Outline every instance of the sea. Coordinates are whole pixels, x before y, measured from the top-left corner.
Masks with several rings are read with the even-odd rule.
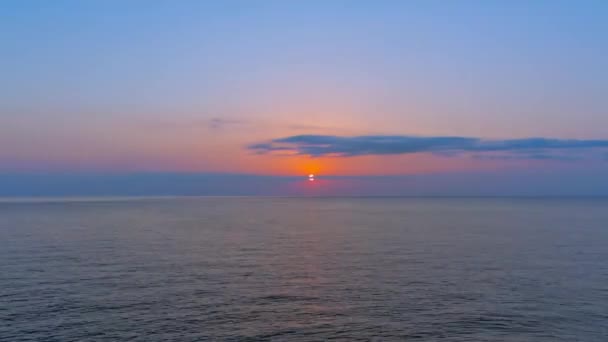
[[[0,200],[0,341],[412,341],[509,341],[518,342],[565,341],[608,342],[608,199],[596,198],[374,198],[180,197],[174,198],[88,198]]]

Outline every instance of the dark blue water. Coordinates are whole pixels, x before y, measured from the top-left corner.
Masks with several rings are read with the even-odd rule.
[[[360,341],[608,341],[608,200],[570,199],[366,199],[223,198],[84,201],[0,202],[0,341],[321,341],[325,340]]]

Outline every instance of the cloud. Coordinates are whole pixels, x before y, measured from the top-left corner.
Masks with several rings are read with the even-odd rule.
[[[475,159],[482,160],[506,160],[510,161],[523,160],[546,160],[565,161],[569,162],[574,161],[578,161],[584,159],[579,156],[574,156],[559,154],[535,153],[518,153],[512,152],[508,154],[475,154],[471,156]]]
[[[289,129],[300,130],[316,130],[329,129],[332,127],[327,127],[318,125],[300,124],[292,124],[287,126]]]
[[[177,130],[205,129],[210,130],[218,130],[227,129],[228,127],[252,124],[249,121],[235,118],[226,118],[216,117],[204,118],[194,118],[178,120],[156,119],[146,119],[144,122],[147,128],[166,130],[168,129]],[[141,125],[140,121],[136,122],[133,124]]]
[[[387,155],[421,153],[431,153],[443,156],[454,156],[462,154],[472,154],[497,159],[549,159],[570,160],[574,157],[568,153],[573,151],[586,152],[601,148],[608,148],[608,140],[586,140],[568,139],[534,138],[491,140],[472,137],[444,136],[423,137],[417,136],[386,135],[348,136],[318,135],[296,135],[249,145],[249,149],[259,154],[279,153],[305,155],[316,157],[326,156],[347,157],[369,155]],[[489,156],[490,152],[494,157]]]
[[[222,129],[226,127],[226,126],[242,124],[245,122],[243,120],[233,119],[228,119],[216,117],[215,117],[206,121],[207,127],[214,130],[218,129]]]

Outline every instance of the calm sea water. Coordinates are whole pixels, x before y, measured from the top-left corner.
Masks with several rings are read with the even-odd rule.
[[[320,341],[327,340],[360,341],[608,341],[608,200],[556,199],[419,199],[193,198],[181,199],[93,200],[0,203],[0,341]]]

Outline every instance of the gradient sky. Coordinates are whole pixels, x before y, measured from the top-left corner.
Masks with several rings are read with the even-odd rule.
[[[153,182],[167,184],[159,193],[171,194],[180,174],[210,175],[215,182],[251,184],[244,193],[300,194],[277,186],[312,172],[327,177],[323,194],[342,193],[426,193],[406,177],[427,177],[443,187],[427,191],[434,194],[462,193],[453,189],[486,189],[479,193],[500,195],[516,187],[522,194],[548,178],[552,179],[532,194],[608,194],[608,88],[608,2],[604,1],[249,1],[58,1],[8,0],[0,2],[0,189],[0,195],[47,194],[27,179],[33,174],[47,184],[64,184],[63,174],[77,175],[72,188],[108,176],[129,175],[116,184],[143,182],[134,175],[156,174]],[[202,194],[240,194],[236,191],[194,187]],[[504,181],[510,188],[491,187]],[[121,185],[112,190],[108,194],[120,194]],[[176,186],[174,193],[191,193]]]

